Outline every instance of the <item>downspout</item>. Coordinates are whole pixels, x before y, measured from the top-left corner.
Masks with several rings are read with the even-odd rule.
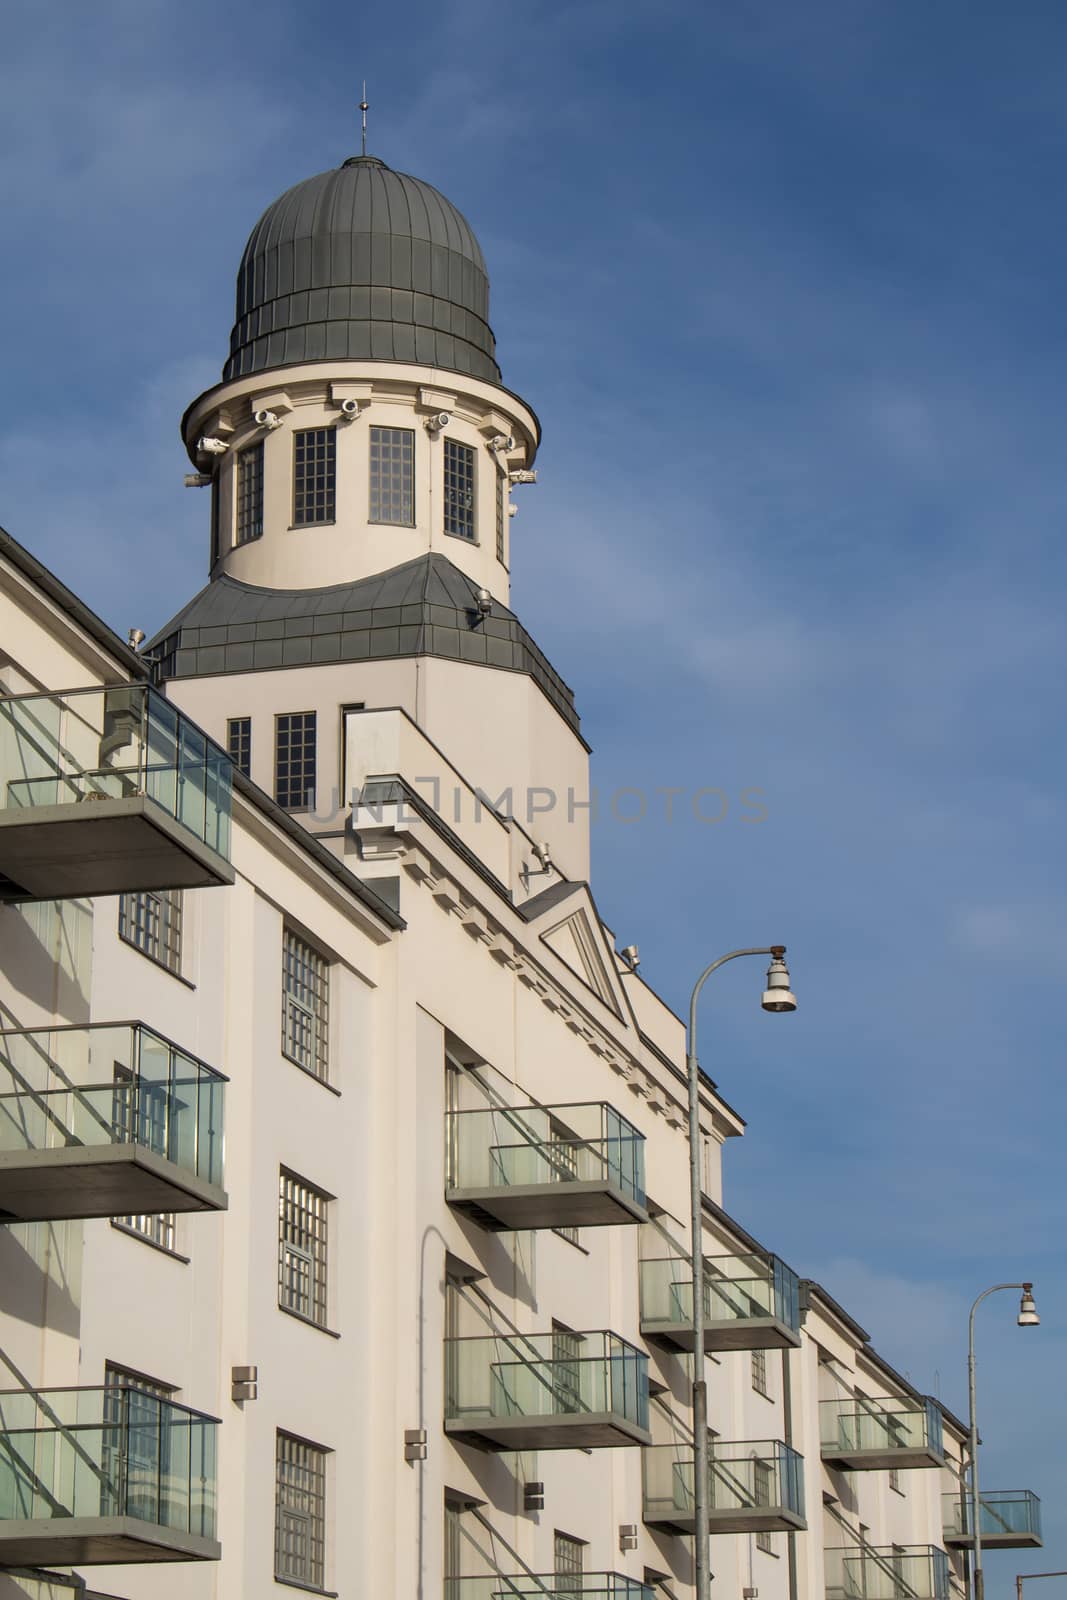
[[[792,1394],[790,1360],[790,1350],[784,1347],[781,1352],[783,1409],[784,1415],[784,1442],[790,1449],[793,1445]],[[787,1535],[788,1600],[798,1600],[798,1584],[796,1534],[795,1530],[788,1530]]]

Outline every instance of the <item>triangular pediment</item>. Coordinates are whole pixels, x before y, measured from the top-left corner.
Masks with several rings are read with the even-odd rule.
[[[538,930],[542,941],[586,987],[619,1017],[629,1018],[629,1007],[618,977],[614,958],[587,886],[583,884],[558,884],[528,902],[523,914]]]

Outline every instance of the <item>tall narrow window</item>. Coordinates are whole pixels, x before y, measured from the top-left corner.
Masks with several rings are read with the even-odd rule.
[[[211,485],[211,502],[210,507],[211,529],[211,563],[213,567],[221,555],[220,540],[220,508],[219,477],[217,472],[212,476]]]
[[[329,965],[326,959],[295,933],[286,930],[284,934],[283,965],[282,1051],[290,1059],[321,1080],[328,1080]]]
[[[409,429],[372,427],[370,431],[370,488],[369,519],[374,522],[413,526],[414,456],[414,431]]]
[[[504,531],[505,527],[505,477],[498,469],[496,485],[496,557],[499,562],[504,563],[505,549]]]
[[[577,1412],[582,1408],[581,1391],[581,1336],[560,1323],[552,1321],[552,1379],[556,1408],[562,1412]]]
[[[123,1493],[121,1512],[153,1522],[162,1520],[161,1494],[171,1471],[171,1432],[163,1426],[164,1413],[161,1403],[169,1401],[175,1392],[175,1388],[108,1362],[105,1366],[103,1408],[102,1463],[105,1479],[102,1489],[102,1515],[115,1515],[119,1507],[113,1504],[103,1507],[117,1489]]]
[[[312,711],[278,715],[276,721],[275,794],[278,804],[290,810],[308,809],[314,805],[316,781],[316,713]]]
[[[336,429],[331,427],[298,431],[294,435],[294,505],[293,520],[295,527],[335,521],[336,502]]]
[[[172,1212],[156,1214],[127,1214],[112,1218],[112,1225],[120,1230],[134,1234],[160,1249],[176,1254],[176,1214]]]
[[[462,1546],[460,1522],[461,1512],[458,1505],[446,1501],[444,1521],[444,1565],[443,1574],[446,1582],[461,1578]]]
[[[321,1326],[327,1323],[327,1219],[329,1196],[282,1168],[279,1185],[279,1303],[281,1307]]]
[[[228,753],[236,769],[246,777],[250,777],[251,753],[251,717],[230,718],[227,723],[227,743]]]
[[[276,1439],[275,1577],[322,1590],[325,1579],[326,1450],[278,1430]]]
[[[756,1349],[751,1352],[751,1381],[753,1389],[765,1397],[769,1397],[766,1350]]]
[[[475,453],[473,448],[446,436],[444,443],[444,533],[473,541],[475,536]]]
[[[578,1178],[578,1146],[573,1131],[555,1118],[549,1120],[549,1135],[548,1154],[551,1179],[558,1182],[568,1182]],[[563,1226],[552,1230],[575,1245],[579,1245],[579,1232],[576,1226]]]
[[[181,959],[182,903],[180,889],[124,893],[119,900],[119,937],[174,974],[180,973]]]
[[[555,1530],[554,1535],[554,1588],[558,1595],[579,1595],[583,1594],[584,1542]]]
[[[237,458],[236,529],[235,544],[240,545],[262,537],[263,531],[264,479],[264,445],[262,440],[238,452]]]

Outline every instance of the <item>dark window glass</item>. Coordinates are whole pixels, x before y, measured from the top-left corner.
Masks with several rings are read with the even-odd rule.
[[[276,1460],[275,1576],[316,1589],[324,1588],[326,1461],[327,1451],[279,1431],[277,1435]]]
[[[505,547],[504,535],[505,521],[505,480],[503,474],[498,471],[496,489],[496,556],[498,561],[504,563]]]
[[[325,1194],[284,1169],[280,1173],[279,1211],[279,1305],[321,1326],[327,1323],[327,1215],[329,1200]]]
[[[335,520],[336,474],[336,428],[329,427],[296,432],[294,436],[294,525],[299,526],[329,522]]]
[[[475,453],[473,448],[447,437],[444,441],[444,530],[446,534],[470,540],[475,538],[474,507],[475,485]]]
[[[172,973],[179,973],[181,964],[181,941],[182,903],[180,890],[161,890],[122,894],[119,906],[119,936]]]
[[[370,484],[369,515],[370,521],[413,526],[414,452],[414,432],[408,429],[373,427],[370,431]]]
[[[278,803],[289,810],[310,808],[314,804],[316,773],[316,713],[309,712],[279,715],[276,719],[275,797]]]
[[[237,459],[237,494],[236,543],[238,545],[260,538],[263,532],[264,443],[260,441],[239,452]]]
[[[227,745],[228,753],[236,768],[246,777],[250,777],[251,745],[251,717],[229,719],[227,725]]]

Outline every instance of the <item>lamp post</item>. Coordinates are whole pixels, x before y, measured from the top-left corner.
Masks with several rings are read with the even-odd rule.
[[[694,1337],[694,1366],[692,1390],[694,1481],[696,1600],[709,1600],[707,1390],[704,1375],[704,1279],[702,1237],[702,1150],[699,1121],[699,1069],[696,1050],[697,1004],[703,986],[711,974],[727,962],[742,956],[771,956],[762,1006],[768,1012],[787,1013],[797,1009],[785,960],[785,946],[735,950],[711,963],[699,977],[691,995],[687,1040],[687,1065],[689,1100],[689,1144],[691,1192],[691,1255]]]
[[[984,1579],[982,1569],[978,1451],[978,1430],[976,1412],[975,1358],[975,1314],[980,1303],[992,1293],[1007,1290],[1021,1290],[1021,1296],[1017,1322],[1019,1327],[1036,1326],[1040,1321],[1032,1294],[1032,1282],[1026,1281],[1021,1283],[1005,1283],[992,1286],[980,1294],[972,1304],[969,1317],[968,1362],[970,1461],[970,1508],[974,1547],[973,1572],[973,1600],[984,1600]]]

